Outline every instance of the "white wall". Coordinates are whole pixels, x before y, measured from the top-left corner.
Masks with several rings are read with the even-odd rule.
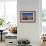
[[[39,45],[40,41],[40,36],[41,32],[40,27],[41,23],[40,25],[41,21],[40,18],[41,20],[41,8],[42,4],[41,6],[42,3],[41,2],[43,1],[39,0],[18,0],[17,3],[18,3],[17,6],[17,11],[18,15],[17,13],[18,18],[18,22],[17,20],[18,26],[18,39],[29,39],[32,44],[35,46],[39,46],[40,44]],[[20,23],[20,11],[36,11],[36,22],[34,23]],[[35,44],[36,45],[34,45],[34,44]]]

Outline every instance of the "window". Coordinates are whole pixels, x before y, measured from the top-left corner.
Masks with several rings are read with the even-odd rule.
[[[45,33],[46,33],[46,0],[42,0],[42,32]]]
[[[11,22],[12,24],[16,24],[17,26],[17,0],[11,1],[12,0],[8,1],[7,0],[3,1],[0,1],[0,17],[3,17],[4,18],[6,22]]]
[[[0,2],[0,17],[3,16],[4,16],[4,2]]]
[[[46,21],[46,0],[42,0],[42,19],[45,23]]]
[[[46,0],[42,0],[42,26],[46,26]]]
[[[7,21],[8,21],[13,23],[13,21],[16,25],[17,24],[17,2],[15,1],[10,1],[12,2],[6,1],[6,5],[5,3],[6,7],[6,15]],[[15,22],[16,22],[16,23],[15,23]]]

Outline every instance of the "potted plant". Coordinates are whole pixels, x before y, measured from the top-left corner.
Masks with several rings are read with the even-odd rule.
[[[4,20],[3,18],[0,18],[0,27],[2,27],[3,26],[5,21]]]

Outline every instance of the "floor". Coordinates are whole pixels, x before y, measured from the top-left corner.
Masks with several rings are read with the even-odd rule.
[[[5,42],[3,41],[4,42],[0,42],[0,46],[5,46]]]

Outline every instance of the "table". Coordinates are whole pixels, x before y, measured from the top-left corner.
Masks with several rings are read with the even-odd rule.
[[[5,46],[17,46],[17,34],[16,34],[9,32],[5,35]]]
[[[2,41],[2,32],[5,30],[0,30],[1,34],[1,43]]]

